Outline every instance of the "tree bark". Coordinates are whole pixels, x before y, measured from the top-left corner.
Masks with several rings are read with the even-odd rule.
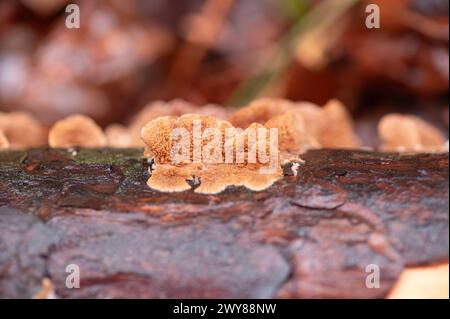
[[[254,192],[241,188],[233,187],[218,195],[200,195],[191,191],[173,194],[155,192],[146,186],[149,165],[140,150],[76,150],[35,149],[27,151],[0,152],[0,297],[30,297],[39,292],[43,278],[51,278],[57,297],[70,298],[167,298],[190,297],[260,298],[349,297],[373,298],[386,296],[405,267],[434,264],[448,261],[449,243],[449,187],[448,154],[399,155],[347,150],[321,150],[309,152],[302,157],[305,161],[295,177],[289,166],[284,168],[286,176],[266,191]],[[66,266],[76,264],[80,271],[80,288],[66,288]],[[376,286],[378,269],[380,284]]]

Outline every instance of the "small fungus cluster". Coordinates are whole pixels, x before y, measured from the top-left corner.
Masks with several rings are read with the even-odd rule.
[[[322,108],[312,103],[295,103],[287,100],[263,98],[255,101],[232,115],[229,122],[218,120],[214,117],[202,115],[164,116],[152,120],[145,125],[141,132],[141,137],[146,146],[145,156],[153,158],[155,165],[148,183],[151,188],[167,192],[190,190],[192,184],[200,184],[195,191],[201,193],[217,193],[223,191],[228,185],[244,186],[252,190],[262,190],[270,186],[282,176],[281,163],[292,162],[293,173],[296,174],[302,161],[298,156],[310,149],[325,147],[338,147],[357,148],[360,144],[353,130],[351,118],[346,109],[339,101],[332,100]],[[191,141],[188,161],[174,164],[172,151],[174,148],[173,131],[180,128],[187,129],[189,136],[193,135],[193,124],[196,120],[202,122],[202,137],[208,129],[215,128],[221,131],[220,139],[216,142],[223,146],[220,156],[225,158],[227,150],[234,150],[232,162],[208,163],[202,158],[195,162],[195,141]],[[261,154],[276,154],[272,162],[277,162],[275,170],[267,174],[261,174],[261,167],[267,162],[267,158],[261,158]],[[210,145],[210,140],[202,139],[199,143],[203,146]],[[238,162],[238,149],[243,150],[241,157],[246,159]],[[273,129],[276,133],[275,141],[269,138]],[[154,112],[159,109],[154,106],[148,110]],[[250,138],[253,131],[257,135],[255,139]],[[256,161],[249,161],[252,155]],[[227,129],[233,133],[226,134]],[[260,152],[255,150],[265,150]]]
[[[108,144],[113,147],[143,147],[144,145],[140,137],[140,133],[145,124],[154,119],[164,116],[180,116],[184,114],[194,114],[212,115],[225,120],[229,115],[227,110],[222,107],[214,105],[208,105],[201,107],[190,103],[180,99],[175,99],[175,100],[168,102],[157,101],[147,104],[131,121],[128,126],[116,124],[113,124],[107,127],[105,131],[108,139]]]
[[[378,128],[379,135],[383,142],[381,149],[385,151],[402,152],[435,152],[448,151],[448,143],[446,143],[446,139],[440,131],[421,119],[415,116],[410,115],[390,114],[383,117],[380,122]]]
[[[50,129],[25,112],[0,113],[0,149],[38,147],[46,144],[54,148],[91,147],[145,147],[144,155],[153,161],[150,170],[151,175],[148,184],[151,188],[166,192],[175,192],[189,190],[194,186],[197,193],[217,194],[230,186],[244,186],[256,192],[269,187],[282,176],[282,165],[289,162],[293,175],[297,175],[303,162],[299,156],[310,149],[329,148],[341,148],[359,149],[362,145],[354,130],[352,118],[345,106],[337,100],[332,100],[321,107],[312,103],[291,101],[280,99],[261,98],[233,113],[230,109],[214,105],[198,106],[182,100],[174,100],[170,102],[151,102],[127,124],[111,124],[104,131],[91,118],[81,115],[72,115],[55,123]],[[411,115],[389,114],[380,119],[378,133],[382,142],[380,149],[389,152],[448,152],[448,142],[440,131],[420,118]]]
[[[273,99],[263,98],[253,102],[248,106],[235,113],[230,119],[230,122],[237,127],[244,128],[254,122],[263,124],[268,127],[277,127],[280,131],[280,151],[287,153],[297,154],[302,153],[310,149],[325,147],[328,148],[356,148],[360,147],[360,142],[353,130],[353,123],[351,117],[346,108],[343,104],[336,100],[331,100],[322,108],[312,103],[300,102],[292,102],[280,99]]]
[[[254,124],[244,131],[237,131],[229,122],[205,115],[187,114],[180,117],[166,116],[151,121],[145,125],[141,132],[142,139],[146,145],[146,155],[153,158],[155,164],[150,170],[151,176],[148,181],[148,185],[153,189],[165,192],[177,192],[191,189],[191,185],[198,185],[194,192],[206,194],[215,194],[224,190],[229,186],[244,186],[255,191],[266,189],[282,176],[282,171],[277,158],[273,171],[262,173],[261,169],[267,165],[270,160],[262,159],[262,153],[270,157],[270,149],[269,130],[261,125]],[[174,132],[184,133],[178,137],[186,138],[183,143],[174,136]],[[258,136],[254,140],[250,138],[250,131],[257,132]],[[242,161],[238,161],[238,149],[242,149]],[[260,134],[265,136],[264,142],[261,142]],[[250,153],[255,154],[254,162],[251,159]],[[262,152],[255,152],[257,148],[265,150]],[[274,156],[279,156],[275,150]],[[183,145],[180,149],[177,145]]]
[[[231,115],[228,122],[211,116],[189,114],[178,117],[174,103],[170,104],[171,115],[150,120],[141,131],[141,137],[146,146],[145,156],[154,159],[154,165],[150,170],[151,175],[148,184],[151,188],[166,192],[174,192],[188,190],[194,185],[198,193],[217,193],[223,191],[228,185],[244,186],[252,190],[263,190],[271,185],[282,176],[281,165],[287,162],[291,163],[293,174],[297,175],[302,161],[299,156],[310,149],[325,148],[347,148],[356,149],[361,147],[361,143],[354,131],[352,118],[344,105],[336,100],[331,100],[322,107],[311,103],[299,102],[295,103],[287,100],[263,98],[255,101]],[[221,130],[220,138],[216,142],[225,147],[219,155],[224,158],[228,149],[236,150],[240,144],[247,159],[259,147],[262,140],[267,154],[270,154],[271,148],[275,148],[277,156],[277,169],[269,174],[260,174],[260,169],[264,161],[256,155],[256,162],[245,161],[237,163],[237,154],[233,155],[234,162],[218,163],[206,162],[200,153],[196,155],[195,148],[195,139],[190,140],[188,161],[173,163],[172,151],[175,143],[171,132],[180,128],[186,129],[190,137],[193,133],[193,125],[195,121],[202,121],[201,137],[209,129],[213,128]],[[387,116],[380,122],[379,133],[384,142],[383,149],[387,151],[428,151],[443,150],[444,138],[439,131],[420,119],[410,116],[392,114]],[[276,143],[266,138],[254,140],[248,138],[251,132],[262,132],[267,138],[271,129],[277,129]],[[153,104],[146,112],[152,113],[147,118],[153,117],[164,107]],[[204,139],[196,143],[202,146],[210,145],[211,140]],[[233,134],[226,134],[227,129],[231,129]]]

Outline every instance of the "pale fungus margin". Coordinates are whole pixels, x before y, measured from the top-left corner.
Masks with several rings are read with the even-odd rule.
[[[89,117],[82,115],[72,115],[55,123],[50,130],[48,137],[48,144],[53,148],[60,148],[83,147],[89,148],[100,147],[105,147],[107,144],[107,139],[101,128],[91,119]]]
[[[9,147],[9,142],[6,137],[0,129],[0,150],[4,149],[8,149]]]
[[[30,114],[23,111],[16,111],[7,113],[3,112],[0,112],[0,130],[9,142],[9,147],[12,149],[20,149],[32,147],[46,146],[47,140],[48,129]]]

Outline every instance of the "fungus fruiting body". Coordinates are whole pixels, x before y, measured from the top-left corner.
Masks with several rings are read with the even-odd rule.
[[[25,148],[45,145],[47,141],[47,128],[29,114],[25,112],[17,111],[19,112],[4,113],[0,112],[0,129],[8,141],[11,148]]]
[[[3,133],[4,132],[0,131],[0,151],[1,149],[5,149],[9,148],[9,142],[6,137]]]
[[[173,116],[177,117],[186,114],[195,113],[205,115],[212,115],[218,118],[227,119],[229,111],[226,108],[213,105],[198,106],[181,99],[176,99],[168,102],[157,101],[149,103],[134,117],[128,127],[129,146],[134,147],[140,147],[144,145],[140,137],[141,130],[145,124],[159,117],[169,116]]]
[[[179,166],[167,164],[156,164],[153,171],[150,171],[151,175],[147,183],[149,187],[153,189],[158,190],[162,192],[179,192],[188,190],[191,188],[187,181],[192,180],[191,168],[186,166]]]
[[[274,128],[278,129],[279,148],[282,153],[282,160],[289,159],[289,158],[305,152],[309,149],[319,148],[320,145],[314,136],[308,132],[305,121],[301,114],[294,110],[293,110],[274,117],[264,124],[268,128]]]
[[[230,122],[235,126],[243,129],[248,127],[253,123],[258,123],[263,124],[275,116],[280,115],[284,113],[293,109],[294,107],[293,103],[287,100],[281,99],[262,98],[252,102],[248,106],[241,109],[235,113],[230,117]]]
[[[129,147],[133,145],[132,140],[132,138],[127,127],[124,126],[119,124],[112,124],[105,128],[105,134],[108,142],[108,146],[110,147],[117,148],[125,148]]]
[[[185,114],[180,117],[172,116],[163,116],[148,122],[141,131],[141,137],[146,146],[145,155],[154,158],[155,166],[148,183],[151,188],[167,192],[190,190],[191,185],[198,186],[195,191],[201,193],[219,193],[231,185],[244,186],[256,192],[269,187],[283,175],[280,163],[289,162],[293,163],[293,174],[297,175],[302,160],[298,156],[308,150],[323,147],[359,147],[359,142],[353,131],[351,118],[346,109],[339,101],[332,100],[322,108],[312,103],[300,102],[292,102],[287,100],[263,98],[253,102],[230,117],[230,122],[219,120],[211,116],[192,114]]]
[[[290,154],[301,154],[308,150],[322,147],[335,148],[357,148],[361,146],[359,140],[354,132],[352,119],[345,106],[337,100],[332,100],[322,107],[306,102],[293,102],[281,99],[276,99],[264,98],[255,101],[234,114],[230,119],[231,123],[238,127],[246,127],[253,122],[261,123],[270,128],[278,128],[280,132],[279,138],[280,142],[279,148],[284,157]]]
[[[82,115],[73,115],[57,122],[52,126],[47,137],[47,128],[24,112],[0,113],[0,149],[37,146],[45,144],[46,137],[50,146],[55,148],[90,147],[145,147],[144,154],[149,160],[151,176],[147,184],[153,189],[165,192],[180,192],[194,188],[197,193],[214,194],[222,192],[229,186],[242,186],[258,192],[267,188],[283,176],[282,165],[290,165],[293,175],[297,177],[303,160],[299,157],[310,149],[325,148],[361,148],[361,144],[354,130],[351,115],[345,106],[337,100],[331,100],[322,107],[308,102],[296,102],[280,99],[262,98],[251,103],[229,117],[229,110],[222,111],[215,105],[200,107],[181,100],[166,102],[154,102],[145,107],[128,126],[116,124],[109,125],[104,132],[92,119]],[[408,115],[390,114],[382,118],[377,129],[383,144],[380,148],[385,151],[426,152],[448,152],[448,143],[441,132],[418,117]],[[199,114],[182,114],[187,111],[198,111]]]
[[[146,145],[146,155],[154,158],[155,165],[147,184],[154,189],[165,192],[176,192],[190,189],[192,185],[198,185],[194,192],[208,194],[215,194],[224,190],[229,186],[243,186],[255,191],[259,191],[269,187],[283,175],[279,163],[278,150],[273,142],[275,137],[270,135],[270,130],[259,124],[253,124],[244,131],[239,131],[226,121],[219,120],[211,116],[187,114],[180,117],[161,117],[147,123],[141,131],[141,136]]]
[[[317,137],[318,141],[323,147],[332,148],[356,148],[360,147],[360,142],[354,131],[352,118],[344,105],[337,100],[330,100],[321,110],[321,115],[319,121],[319,131]]]
[[[383,143],[381,147],[383,151],[406,152],[441,151],[448,151],[448,148],[445,146],[446,140],[441,132],[426,122],[416,116],[396,114],[395,113],[384,116],[381,120],[378,127],[378,131]]]
[[[48,140],[49,145],[54,148],[67,148],[79,146],[80,147],[103,147],[107,145],[107,139],[101,128],[90,118],[82,115],[72,115],[60,121],[56,122],[50,130]]]

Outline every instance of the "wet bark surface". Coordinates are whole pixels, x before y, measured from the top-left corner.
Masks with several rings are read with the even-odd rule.
[[[140,150],[61,150],[35,149],[27,151],[0,152],[0,297],[30,297],[40,290],[42,278],[49,277],[53,283],[57,296],[64,298],[163,298],[194,297],[255,298],[354,297],[373,298],[386,296],[405,266],[432,264],[448,260],[449,242],[449,185],[448,154],[401,155],[358,151],[324,150],[312,151],[303,156],[305,162],[294,177],[289,167],[285,167],[285,177],[266,191],[254,192],[241,188],[230,188],[220,195],[201,195],[191,191],[174,194],[156,192],[147,187],[148,165]],[[66,288],[66,266],[74,263],[80,268],[81,288],[73,289]],[[367,289],[366,280],[374,264],[380,271],[380,288]]]

